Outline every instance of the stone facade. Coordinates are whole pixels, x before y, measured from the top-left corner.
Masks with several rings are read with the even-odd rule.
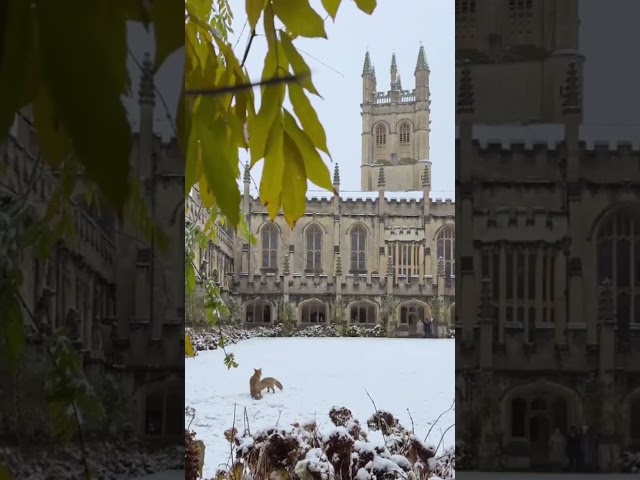
[[[363,128],[362,185],[365,192],[349,196],[340,193],[340,176],[337,164],[334,171],[334,194],[308,197],[305,214],[291,230],[280,215],[271,223],[264,207],[251,193],[249,172],[245,171],[242,207],[250,230],[257,240],[256,245],[236,241],[234,251],[233,294],[241,306],[242,318],[248,325],[270,324],[287,319],[301,326],[330,323],[372,325],[376,324],[397,325],[400,335],[419,335],[424,330],[421,320],[435,317],[441,325],[438,333],[443,334],[454,302],[455,282],[455,240],[454,203],[450,200],[430,200],[431,181],[428,157],[428,70],[424,48],[420,47],[416,70],[416,90],[409,92],[402,90],[394,56],[391,71],[392,89],[386,94],[375,94],[375,73],[367,52],[363,74]]]
[[[457,280],[460,305],[455,313],[456,335],[456,394],[458,438],[477,445],[479,468],[535,469],[549,467],[549,437],[558,427],[565,435],[570,425],[591,425],[599,436],[598,463],[603,471],[619,470],[621,449],[640,447],[640,222],[640,183],[637,173],[640,156],[637,128],[589,126],[582,123],[581,57],[577,52],[577,1],[556,3],[556,45],[538,44],[557,53],[540,60],[530,58],[517,65],[511,63],[467,61],[458,65],[457,215],[461,220]],[[505,89],[489,91],[482,73],[491,70],[491,82],[511,69],[515,79],[523,69],[544,69],[548,63],[564,69],[555,73],[536,82],[505,82]],[[525,22],[535,22],[523,31],[543,31],[539,2],[509,2],[523,11]],[[474,12],[478,28],[488,11],[467,11],[468,23]],[[530,104],[509,105],[511,94]],[[527,124],[531,114],[541,121]],[[461,8],[476,2],[455,2]],[[535,88],[545,91],[534,96]]]
[[[140,89],[140,131],[135,137],[130,162],[142,186],[146,215],[162,232],[167,244],[159,249],[154,240],[144,240],[128,213],[119,221],[101,201],[98,207],[86,204],[83,192],[75,195],[71,222],[76,236],[58,242],[44,261],[38,260],[33,251],[26,251],[22,259],[24,278],[21,294],[25,301],[24,319],[31,325],[29,312],[44,311],[45,322],[52,328],[69,327],[76,347],[81,353],[86,374],[99,384],[106,375],[114,378],[127,406],[132,408],[132,420],[137,431],[147,436],[183,439],[184,366],[184,291],[182,282],[184,263],[184,177],[182,156],[175,140],[168,143],[153,135],[154,90],[150,62],[146,59]],[[0,159],[6,168],[0,188],[0,196],[11,196],[13,191],[28,192],[27,198],[41,216],[59,183],[59,174],[41,165],[35,133],[30,123],[28,107],[18,118],[12,134],[0,146]],[[31,181],[33,172],[39,172],[36,182]],[[179,415],[167,415],[171,410]],[[39,161],[42,168],[34,168]]]

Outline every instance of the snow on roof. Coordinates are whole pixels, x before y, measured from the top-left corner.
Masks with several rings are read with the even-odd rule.
[[[494,125],[477,124],[473,125],[472,132],[473,139],[478,141],[483,148],[490,144],[501,144],[505,148],[515,143],[522,143],[526,148],[530,148],[535,144],[546,143],[548,148],[552,149],[565,140],[565,125],[561,123],[533,123],[531,124],[516,124]],[[635,150],[640,150],[640,125],[600,125],[587,124],[579,126],[579,139],[585,143],[587,149],[592,149],[596,146],[608,146],[612,151],[623,145],[630,145]],[[456,126],[456,138],[459,138],[459,127]]]

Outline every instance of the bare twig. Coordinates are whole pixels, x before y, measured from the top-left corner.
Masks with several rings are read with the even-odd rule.
[[[437,424],[441,417],[450,411],[455,407],[455,398],[449,408],[440,414],[435,421],[430,427],[424,440],[425,443],[428,439],[432,430]]]
[[[374,407],[375,413],[376,411],[376,416],[378,420],[378,425],[382,434],[384,441],[386,447],[387,444],[387,438],[383,428],[382,427],[382,421],[380,417],[379,412],[376,405],[374,401],[369,393],[365,387],[365,391],[370,400]]]
[[[407,407],[407,411],[409,415],[411,421],[412,427],[412,434],[415,434],[415,427],[413,419],[409,409]]]
[[[232,93],[236,93],[258,87],[269,86],[298,82],[308,76],[302,75],[294,75],[288,74],[284,76],[245,84],[215,88],[203,89],[189,89],[184,91],[185,96],[205,96],[212,97]]]
[[[444,440],[444,437],[449,430],[454,427],[455,427],[455,423],[454,423],[448,427],[442,434],[439,442],[436,447],[435,451],[437,452]]]

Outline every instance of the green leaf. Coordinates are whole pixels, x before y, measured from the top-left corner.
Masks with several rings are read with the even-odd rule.
[[[310,38],[327,38],[322,17],[311,7],[308,0],[273,0],[273,10],[275,14],[283,23],[290,32],[295,36],[300,36]]]
[[[185,10],[184,3],[176,0],[157,0],[152,3],[151,17],[153,24],[155,36],[156,47],[154,67],[154,72],[160,68],[168,56],[184,46],[185,38],[185,33],[184,14]]]
[[[335,21],[336,15],[338,10],[341,3],[341,0],[322,0],[322,4],[325,9],[332,19],[333,20]]]
[[[333,184],[329,170],[307,134],[298,126],[292,114],[285,109],[284,112],[284,121],[283,123],[285,131],[290,137],[295,144],[303,160],[307,178],[316,185],[333,192]]]
[[[358,8],[365,13],[370,14],[368,15],[372,14],[375,9],[377,5],[377,1],[375,0],[354,0]]]
[[[202,153],[203,172],[214,196],[217,204],[222,212],[234,226],[238,224],[240,213],[240,193],[236,181],[239,175],[238,162],[238,149],[235,143],[229,141],[230,133],[227,125],[222,117],[212,120],[207,119],[211,111],[211,106],[214,102],[209,99],[203,99],[198,108],[194,121],[192,127],[192,137],[189,142],[200,141]]]
[[[319,94],[312,82],[311,77],[311,72],[309,67],[292,43],[291,37],[285,32],[281,32],[280,38],[283,49],[292,68],[294,74],[301,77],[300,84],[310,92],[319,96]]]
[[[74,0],[60,0],[56,2],[41,2],[37,3],[39,61],[54,107],[71,139],[74,149],[85,169],[86,175],[98,184],[106,199],[120,215],[130,190],[128,181],[131,146],[131,132],[126,112],[121,100],[123,88],[121,71],[122,65],[113,65],[113,60],[121,56],[112,50],[121,48],[120,38],[115,38],[125,32],[119,28],[109,32],[102,26],[105,2],[78,2]],[[78,59],[91,59],[91,68],[87,68],[87,63]],[[124,30],[124,15],[120,19]]]
[[[307,178],[303,159],[300,151],[290,136],[285,132],[283,142],[283,147],[285,162],[285,177],[283,177],[283,185],[286,185],[282,192],[282,204],[285,221],[293,229],[297,220],[304,215],[306,206]]]
[[[284,134],[282,126],[279,119],[273,122],[268,136],[263,170],[261,178],[260,189],[260,198],[263,204],[267,209],[269,217],[273,220],[277,215],[280,209],[281,203],[285,160],[283,154],[283,140]]]
[[[72,147],[70,139],[65,131],[61,122],[57,117],[49,94],[45,85],[41,85],[34,100],[33,106],[34,124],[36,133],[38,140],[38,145],[46,161],[51,165],[55,167],[59,167],[66,157],[71,153]]]
[[[246,0],[245,7],[249,24],[251,31],[255,30],[255,28],[265,5],[265,0]]]
[[[30,101],[35,94],[36,86],[34,72],[34,56],[32,39],[34,34],[31,13],[31,3],[23,0],[5,0],[0,5],[0,93],[0,138],[4,138],[13,124],[16,112]]]
[[[10,369],[14,372],[17,367],[23,351],[24,345],[24,327],[22,310],[20,305],[15,296],[11,295],[2,299],[3,310],[0,319],[0,348],[5,358]]]
[[[318,149],[330,155],[328,150],[325,130],[320,122],[315,110],[306,96],[302,87],[294,83],[288,84],[289,97],[295,113],[300,122],[302,128],[308,135]]]

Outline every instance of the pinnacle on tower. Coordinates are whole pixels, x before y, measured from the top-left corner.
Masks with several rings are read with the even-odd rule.
[[[430,185],[430,176],[429,165],[425,165],[424,171],[422,177],[422,187],[426,187]]]
[[[401,77],[399,73],[397,76],[396,88],[401,91],[402,89],[401,81]]]
[[[474,103],[475,103],[471,73],[468,60],[466,60],[462,69],[459,81],[459,86],[456,104],[456,113],[474,113]]]
[[[362,75],[368,74],[374,74],[374,70],[373,70],[369,51],[367,51],[365,55],[365,56]]]
[[[481,292],[481,307],[480,318],[483,320],[488,320],[492,319],[491,293],[491,286],[490,279],[486,276],[482,279]]]
[[[397,73],[397,64],[395,52],[392,55],[392,57],[390,71],[392,74],[395,70]]]
[[[334,185],[340,185],[340,178],[339,167],[337,163],[336,163],[334,167],[333,182]]]
[[[384,168],[381,166],[379,170],[378,183],[378,187],[384,187],[385,185],[385,177]]]
[[[153,74],[153,66],[150,58],[150,54],[148,52],[144,54],[144,59],[142,63],[142,74],[140,79],[139,92],[139,105],[147,104],[152,106],[155,105],[155,92]]]
[[[375,66],[372,66],[372,71],[374,82],[374,86],[377,82]]]
[[[336,257],[335,273],[337,277],[338,276],[342,275],[343,272],[342,269],[341,257],[339,253]]]
[[[581,109],[581,90],[579,74],[578,73],[575,62],[570,62],[569,65],[566,78],[561,94],[564,100],[562,105],[563,107],[563,113],[579,113]]]
[[[244,183],[250,183],[251,178],[250,175],[250,165],[247,161],[245,165],[243,179]]]
[[[289,257],[290,256],[286,255],[284,257],[283,274],[286,276],[290,274],[290,266]]]
[[[422,71],[428,71],[429,69],[426,57],[424,46],[421,45],[419,51],[415,72]]]

